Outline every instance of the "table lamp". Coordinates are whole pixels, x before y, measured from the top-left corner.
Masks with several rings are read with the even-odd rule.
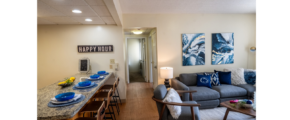
[[[171,67],[161,67],[160,70],[160,76],[161,78],[165,78],[164,84],[166,87],[167,88],[171,87],[170,86],[169,81],[170,78],[173,78],[173,68]]]

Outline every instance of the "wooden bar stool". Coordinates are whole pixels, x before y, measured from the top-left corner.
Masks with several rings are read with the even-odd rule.
[[[103,88],[100,88],[100,91],[107,91],[115,86],[115,91],[113,92],[114,94],[113,99],[115,100],[110,103],[115,103],[112,105],[117,107],[116,108],[119,116],[120,109],[119,108],[118,98],[119,98],[119,102],[122,104],[119,96],[118,89],[117,88],[120,80],[119,77],[118,77],[116,81],[113,83],[117,83],[114,85],[105,85],[101,87]],[[117,90],[118,96],[116,93]]]
[[[115,87],[116,87],[117,95],[114,91],[114,96],[113,97],[119,98],[119,101],[122,106],[122,104],[119,94],[117,87],[118,89],[119,82],[120,80],[118,76],[117,81],[117,83]],[[113,86],[113,85],[105,85],[100,89],[103,90],[108,90],[114,87]]]
[[[105,113],[106,108],[105,103],[105,101],[103,101],[100,107],[97,112],[97,117],[85,117],[74,119],[77,120],[103,120],[103,118],[106,120]]]
[[[95,101],[96,101],[100,99],[102,100],[103,99],[107,96],[106,95],[108,92],[102,90],[96,94],[91,98]],[[117,110],[119,116],[119,108],[118,103],[114,97],[112,97],[113,99],[114,100],[110,102],[110,106],[111,106],[113,110],[113,114],[115,118],[115,116],[113,106],[115,106]],[[114,93],[116,89],[116,87],[115,87],[117,83],[117,81],[115,81],[113,85],[113,91],[112,92]]]
[[[106,119],[113,119],[112,113],[109,107],[111,99],[113,95],[113,91],[111,88],[109,92],[108,91],[106,97],[103,99],[107,98],[106,100],[100,101],[93,101],[89,103],[84,107],[82,111],[79,112],[83,113],[83,119],[81,120],[86,119],[88,119],[84,117],[85,112],[89,112],[91,113],[91,117],[96,115],[94,115],[95,113],[93,112],[97,112],[100,107],[103,103],[104,102],[106,107],[105,110],[107,110],[108,108],[109,112],[110,113],[104,113],[106,114],[110,114],[111,117],[107,117]],[[97,115],[99,114],[97,113],[96,113]],[[113,108],[112,109],[113,111]]]

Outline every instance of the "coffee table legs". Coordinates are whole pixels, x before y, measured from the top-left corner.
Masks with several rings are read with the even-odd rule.
[[[231,109],[227,108],[225,115],[223,119],[224,120],[226,120],[229,112],[230,110]]]

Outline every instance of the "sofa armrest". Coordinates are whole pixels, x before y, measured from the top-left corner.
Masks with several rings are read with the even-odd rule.
[[[171,80],[171,84],[172,88],[174,88],[176,90],[180,90],[189,91],[189,87],[184,84],[178,80],[174,78],[172,79]],[[182,100],[185,101],[189,101],[189,93],[183,93],[182,96]]]
[[[174,88],[176,90],[189,90],[189,88],[184,84],[178,80],[174,78],[172,79],[171,80],[171,84],[172,88]]]

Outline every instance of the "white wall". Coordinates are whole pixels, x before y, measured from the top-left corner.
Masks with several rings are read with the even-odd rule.
[[[256,69],[255,56],[248,51],[251,46],[256,46],[256,14],[123,14],[124,27],[156,27],[157,31],[157,52],[158,68],[165,66],[169,66],[174,68],[174,77],[179,76],[180,73],[186,73],[201,72],[212,71],[215,69],[219,70],[230,67],[231,68],[247,68]],[[206,51],[205,61],[205,65],[195,66],[182,66],[182,53],[181,34],[184,33],[205,33]],[[211,33],[219,33],[221,32],[234,32],[234,38],[235,42],[234,49],[235,54],[234,57],[234,64],[220,65],[211,65]],[[163,84],[164,79],[159,78],[159,84]]]
[[[141,53],[140,48],[140,43],[139,39],[133,38],[127,40],[128,47],[129,67],[129,72],[140,72],[140,56],[141,55],[140,51]]]
[[[118,26],[102,25],[39,25],[38,28],[38,78],[38,89],[56,82],[63,79],[63,78],[71,76],[78,73],[78,61],[80,58],[87,57],[90,59],[92,70],[92,72],[96,72],[100,70],[113,71],[110,67],[109,69],[110,59],[115,59],[115,62],[119,63],[119,71],[116,72],[116,75],[121,79],[119,89],[120,91],[121,99],[125,99],[126,91],[124,58],[123,53],[123,36],[122,27]],[[114,52],[98,53],[77,53],[77,45],[113,45],[114,49]]]

